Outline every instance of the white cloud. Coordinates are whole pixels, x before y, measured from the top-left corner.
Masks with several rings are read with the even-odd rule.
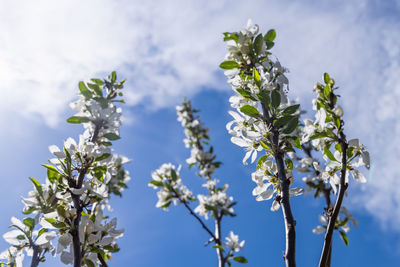
[[[0,123],[6,123],[12,113],[24,119],[36,118],[44,121],[48,126],[56,126],[76,90],[77,81],[94,75],[103,77],[109,71],[116,69],[128,80],[128,103],[136,104],[146,100],[147,105],[155,109],[177,103],[185,96],[189,96],[206,87],[224,90],[229,90],[217,66],[226,52],[220,34],[225,31],[233,31],[243,26],[250,16],[264,30],[275,27],[279,33],[275,50],[283,65],[289,67],[292,93],[303,98],[303,103],[308,105],[312,95],[311,89],[325,71],[330,72],[340,86],[346,113],[348,136],[360,137],[371,150],[374,162],[374,172],[361,201],[371,213],[375,213],[384,223],[389,222],[389,211],[397,210],[400,200],[396,164],[400,155],[396,147],[400,140],[400,112],[398,106],[400,98],[399,21],[381,14],[376,15],[379,4],[375,1],[337,1],[333,8],[331,1],[321,1],[316,8],[311,2],[269,1],[103,1],[26,1],[3,1],[0,13],[0,91],[2,95],[0,109]],[[400,211],[392,221],[394,225],[400,225]],[[398,12],[400,8],[393,5],[391,12]]]

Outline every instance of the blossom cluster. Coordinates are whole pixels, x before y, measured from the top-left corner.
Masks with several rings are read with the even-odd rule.
[[[293,151],[293,146],[299,146],[299,141],[296,136],[299,116],[299,105],[290,103],[287,95],[288,89],[288,80],[285,74],[288,70],[268,51],[273,47],[276,34],[274,30],[270,30],[264,35],[259,32],[258,26],[253,24],[249,21],[247,27],[238,32],[230,33],[225,33],[225,40],[227,44],[228,52],[220,67],[226,70],[225,74],[228,78],[228,82],[236,94],[229,99],[231,107],[237,109],[228,113],[235,119],[226,125],[227,130],[232,135],[231,142],[245,149],[246,153],[243,159],[245,165],[250,158],[251,163],[255,162],[259,152],[264,151],[265,155],[260,158],[257,164],[257,169],[252,175],[252,180],[258,185],[253,191],[258,201],[271,199],[275,195],[274,201],[271,210],[278,210],[281,196],[281,182],[278,178],[278,171],[274,158],[278,155],[284,155],[288,152]],[[285,172],[292,184],[293,178],[291,172],[293,165],[289,157],[285,157],[286,165]],[[302,193],[302,189],[293,187],[290,191],[290,196],[295,196]]]
[[[347,140],[344,131],[344,125],[343,118],[344,112],[341,106],[337,105],[337,101],[338,97],[335,92],[339,88],[335,86],[335,82],[326,72],[324,75],[324,85],[319,83],[314,87],[317,97],[312,101],[314,110],[316,111],[315,120],[307,119],[304,120],[304,126],[299,134],[305,157],[299,157],[295,156],[298,163],[296,169],[300,172],[309,172],[308,176],[302,179],[306,183],[308,192],[314,191],[314,197],[325,197],[327,205],[325,209],[325,214],[319,216],[319,220],[323,224],[313,229],[313,233],[323,233],[327,227],[328,221],[333,211],[333,206],[331,202],[331,194],[336,195],[343,175],[344,183],[347,186],[349,182],[349,173],[357,182],[366,183],[366,179],[358,167],[365,166],[368,170],[370,166],[370,156],[364,145],[360,144],[358,139]],[[342,238],[347,245],[348,241],[346,234],[350,229],[348,223],[350,220],[356,226],[356,222],[344,206],[341,206],[340,211],[343,217],[338,216],[335,223],[335,229],[339,231]],[[322,155],[323,163],[312,156],[312,151],[321,151]],[[342,154],[345,148],[345,155]]]
[[[80,249],[79,262],[88,266],[93,266],[111,259],[111,254],[119,250],[116,240],[122,236],[123,230],[116,230],[116,218],[109,220],[102,215],[105,208],[111,209],[108,202],[112,194],[120,196],[130,178],[129,172],[122,166],[130,161],[125,157],[112,153],[111,142],[119,139],[119,128],[121,124],[121,108],[116,107],[115,103],[124,101],[116,98],[122,95],[123,82],[117,82],[115,71],[106,80],[92,79],[88,83],[79,82],[80,95],[78,100],[70,105],[77,113],[66,121],[75,124],[83,124],[85,131],[79,137],[78,142],[71,137],[66,140],[61,148],[54,145],[48,147],[54,158],[50,159],[48,164],[43,165],[47,170],[47,176],[44,184],[39,183],[35,178],[30,178],[34,186],[33,190],[28,193],[28,197],[22,199],[24,206],[23,214],[36,214],[35,218],[24,218],[23,223],[31,230],[27,231],[20,223],[15,231],[23,232],[12,239],[8,238],[15,233],[6,233],[3,237],[13,246],[7,250],[8,263],[18,262],[17,266],[22,266],[23,252],[32,257],[32,266],[37,266],[38,262],[33,264],[38,255],[31,252],[36,248],[40,255],[39,260],[44,262],[45,256],[39,253],[51,251],[53,255],[60,254],[61,261],[66,264],[72,264],[77,257],[74,245],[79,245]],[[53,247],[50,241],[57,237],[57,248]],[[42,227],[37,231],[32,231],[35,226]],[[44,244],[43,239],[49,241]]]
[[[177,168],[171,163],[164,164],[158,169],[152,172],[152,181],[148,184],[155,189],[161,188],[159,189],[161,190],[157,192],[158,200],[156,207],[168,210],[168,208],[173,202],[175,206],[181,202],[195,201],[195,199],[192,192],[183,184],[180,174],[181,165]]]
[[[157,192],[158,200],[156,206],[166,210],[171,203],[177,204],[182,203],[189,209],[192,215],[196,213],[208,220],[210,215],[215,218],[216,229],[220,229],[221,220],[225,216],[235,216],[233,207],[236,203],[231,196],[227,194],[228,185],[219,186],[219,180],[211,178],[216,169],[220,166],[221,162],[216,161],[216,155],[213,154],[213,148],[209,143],[208,129],[204,127],[200,120],[200,116],[196,114],[198,110],[193,109],[190,101],[184,100],[182,106],[176,106],[178,120],[184,128],[185,137],[184,142],[185,146],[191,149],[190,157],[186,161],[189,167],[195,166],[199,169],[198,176],[204,179],[203,187],[207,189],[208,194],[198,194],[196,199],[190,190],[182,184],[182,180],[180,174],[180,165],[177,169],[172,163],[164,164],[158,169],[152,173],[152,179],[149,183],[149,186],[161,190]],[[221,234],[219,230],[211,236],[211,242],[216,242],[215,246],[219,255],[220,264],[229,263],[231,259],[244,263],[248,261],[245,258],[240,256],[234,257],[234,254],[242,249],[244,245],[244,241],[239,242],[238,236],[230,232],[230,236],[226,237],[226,243],[221,240]],[[198,206],[192,211],[188,204],[198,200]],[[221,245],[225,245],[227,249],[226,254],[223,256],[225,250]],[[200,220],[200,217],[196,217]]]

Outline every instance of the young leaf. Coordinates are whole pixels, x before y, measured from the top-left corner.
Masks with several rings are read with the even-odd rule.
[[[242,88],[239,88],[235,90],[241,95],[246,98],[248,98],[254,101],[258,101],[251,95],[251,92]]]
[[[324,73],[324,81],[327,85],[331,80],[331,79],[328,73]]]
[[[107,133],[103,135],[104,137],[108,139],[113,141],[116,140],[120,139],[120,136],[116,135],[118,134],[112,133]]]
[[[105,153],[99,157],[96,158],[95,161],[100,161],[108,158],[108,156],[109,158],[111,154],[107,153]]]
[[[241,263],[248,263],[248,261],[245,257],[241,256],[237,256],[232,259],[235,261]]]
[[[257,55],[260,54],[262,48],[263,42],[263,38],[262,34],[260,34],[254,39],[253,48],[254,46],[254,50]]]
[[[82,95],[87,99],[91,98],[92,96],[92,94],[86,86],[84,82],[80,81],[78,85],[79,88]]]
[[[266,34],[265,33],[264,40],[267,41],[273,42],[275,40],[276,36],[276,31],[273,29],[269,30]]]
[[[339,232],[342,239],[346,246],[348,246],[349,242],[348,238],[345,232],[340,230]]]
[[[276,108],[280,105],[281,99],[280,93],[276,90],[273,90],[271,94],[272,107]]]
[[[254,107],[249,105],[246,105],[242,107],[241,106],[240,111],[247,115],[251,117],[257,117],[259,115],[259,111]]]
[[[25,218],[23,221],[23,223],[27,226],[32,230],[34,228],[35,224],[35,222],[33,218]]]
[[[114,70],[111,74],[111,80],[110,78],[111,82],[111,83],[115,83],[117,79],[117,75],[115,71]]]
[[[290,116],[279,117],[281,118],[277,119],[274,125],[279,128],[284,126],[288,124],[290,120],[291,120],[297,116],[292,116],[288,115]]]
[[[261,84],[260,81],[260,77],[259,73],[255,67],[253,69],[253,76],[256,83],[259,88]]]
[[[260,158],[257,163],[257,169],[260,169],[264,163],[267,159],[267,157],[268,156],[264,155],[261,157]]]
[[[154,185],[158,187],[163,186],[163,183],[161,181],[151,180],[149,183]]]
[[[219,66],[220,68],[225,69],[231,69],[238,68],[240,66],[237,62],[233,61],[226,61],[222,62]]]
[[[41,184],[38,182],[37,181],[35,178],[30,177],[29,179],[31,180],[39,194],[40,195],[42,196],[43,194],[43,190]]]
[[[217,248],[221,250],[223,253],[225,250],[222,246],[218,245],[215,245],[211,248]]]
[[[296,112],[298,109],[300,105],[298,104],[294,105],[288,107],[284,109],[283,114],[284,115],[290,115]]]
[[[66,121],[69,123],[76,124],[85,123],[90,121],[89,118],[85,117],[77,116],[73,116],[69,118]]]
[[[328,145],[327,147],[326,145],[324,148],[324,153],[328,158],[329,159],[333,161],[337,161],[329,149]]]
[[[258,99],[266,106],[267,106],[271,103],[269,93],[265,91],[259,91],[261,92],[257,94]]]
[[[289,134],[291,133],[297,128],[298,124],[298,117],[296,116],[292,118],[287,124],[287,126],[281,131],[285,134]]]

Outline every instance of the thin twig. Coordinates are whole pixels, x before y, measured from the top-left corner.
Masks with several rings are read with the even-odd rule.
[[[101,267],[108,267],[108,266],[104,259],[99,252],[98,254],[97,252],[97,256],[99,260],[101,263]]]

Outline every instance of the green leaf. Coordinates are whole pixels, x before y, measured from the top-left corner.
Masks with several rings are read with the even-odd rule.
[[[65,223],[61,222],[58,221],[52,218],[46,218],[44,219],[55,227],[59,229],[65,228],[66,227]]]
[[[102,91],[100,87],[98,86],[100,85],[89,83],[87,83],[87,86],[93,90],[94,90],[94,91],[98,96],[102,96]]]
[[[109,158],[111,154],[107,153],[105,153],[99,157],[96,158],[95,161],[100,161],[108,158],[108,156]]]
[[[102,142],[101,144],[105,146],[112,146],[112,143],[107,141],[108,142]]]
[[[160,207],[163,209],[167,209],[171,204],[171,201],[168,201],[167,203]]]
[[[232,259],[235,261],[241,263],[248,263],[248,261],[245,257],[241,256],[237,256]]]
[[[266,106],[267,106],[271,103],[269,93],[266,91],[259,91],[261,92],[257,94],[258,99]]]
[[[324,88],[324,93],[325,97],[329,99],[329,97],[331,90],[330,86],[327,84]]]
[[[26,214],[31,214],[35,209],[36,208],[31,207],[27,209],[22,212],[23,214],[28,215]]]
[[[269,30],[266,34],[265,33],[264,40],[267,41],[273,42],[275,40],[276,36],[276,31],[273,29]]]
[[[264,163],[268,158],[266,155],[264,155],[261,157],[260,158],[257,163],[257,168],[256,168],[257,170],[261,168]]]
[[[154,185],[158,187],[163,186],[163,182],[154,180],[151,180],[149,183]]]
[[[224,36],[224,41],[233,40],[237,43],[239,40],[239,38],[237,34],[236,33],[232,33],[226,32],[224,34],[225,38]]]
[[[296,116],[294,117],[288,122],[286,126],[282,131],[284,134],[289,134],[291,133],[297,128],[298,124],[298,117]]]
[[[68,123],[77,124],[89,122],[91,120],[87,117],[75,116],[73,116],[71,117],[66,120]]]
[[[254,101],[258,101],[251,95],[251,92],[242,88],[239,88],[235,90],[241,95],[246,98],[248,98]]]
[[[215,245],[211,247],[213,248],[217,248],[223,252],[226,250],[221,246],[219,245]]]
[[[297,136],[296,139],[294,141],[294,146],[297,148],[302,149],[301,143],[299,138]]]
[[[262,34],[260,34],[254,39],[253,48],[254,46],[254,50],[257,55],[260,54],[261,50],[262,50],[262,46],[264,41],[263,42],[263,38]]]
[[[259,112],[255,107],[248,105],[246,105],[242,107],[241,106],[240,111],[247,115],[251,117],[257,117],[259,116]]]
[[[328,145],[327,147],[326,145],[324,148],[324,153],[328,158],[329,159],[332,161],[337,161],[329,149]]]
[[[205,206],[206,210],[213,211],[217,211],[217,208],[214,206],[206,204],[204,204],[204,208]]]
[[[61,217],[65,217],[66,215],[66,209],[62,206],[57,206],[57,212]]]
[[[84,82],[80,81],[78,85],[79,88],[82,95],[87,99],[91,98],[92,96],[92,94],[86,86]]]
[[[348,238],[345,232],[340,230],[339,232],[342,239],[346,246],[348,246],[349,242]]]
[[[288,107],[284,109],[283,114],[286,115],[290,115],[296,112],[300,106],[299,104],[295,104],[297,105],[293,105]]]
[[[337,117],[336,116],[334,120],[336,128],[339,130],[340,128],[341,123],[339,118]]]
[[[274,46],[274,42],[266,41],[266,46],[268,51],[269,50]]]
[[[272,106],[274,108],[275,108],[279,107],[281,101],[281,97],[279,92],[277,90],[273,90],[271,94]]]
[[[113,141],[116,140],[120,139],[120,136],[116,135],[118,134],[112,133],[107,133],[103,135],[104,137],[108,139]]]
[[[43,190],[41,184],[38,182],[37,181],[35,178],[30,177],[29,179],[31,180],[34,185],[34,186],[41,197],[43,194]]]
[[[270,149],[261,139],[259,142],[262,147],[267,150],[271,150]]]
[[[104,85],[104,82],[100,79],[93,78],[90,80],[100,86]]]
[[[59,179],[60,175],[58,171],[54,171],[53,169],[47,169],[47,177],[50,182],[53,183],[57,180]]]
[[[178,178],[176,171],[172,169],[171,172],[171,177],[173,181],[176,181]]]
[[[341,153],[342,153],[342,149],[340,144],[338,143],[336,144],[335,145],[335,149]]]
[[[32,230],[34,228],[35,224],[35,222],[33,218],[27,218],[23,220],[23,223],[27,226]]]
[[[327,132],[325,131],[322,132],[313,134],[314,135],[310,136],[310,140],[312,140],[322,138],[327,137],[329,136]]]
[[[287,167],[289,170],[293,170],[293,163],[291,159],[289,158],[285,158],[285,163]]]
[[[286,116],[278,118],[275,123],[274,126],[280,128],[287,125],[289,122],[291,120],[297,116],[292,116],[288,115],[290,116]]]
[[[86,258],[84,261],[87,267],[96,267],[96,266],[90,259]]]
[[[331,80],[331,79],[328,73],[324,73],[324,81],[327,85]]]
[[[19,235],[16,237],[18,240],[25,240],[26,239],[25,235],[21,235],[23,234]]]
[[[42,235],[43,233],[48,232],[48,229],[44,228],[43,228],[41,229],[40,229],[38,233],[38,237]]]
[[[253,67],[253,76],[256,83],[259,88],[261,84],[260,81],[260,77],[259,73],[255,67]]]
[[[117,75],[115,71],[113,71],[110,76],[111,76],[111,80],[110,78],[111,82],[111,83],[115,83],[117,79]]]
[[[226,61],[222,62],[219,66],[220,68],[225,69],[231,69],[238,68],[240,66],[237,62],[233,61]]]

